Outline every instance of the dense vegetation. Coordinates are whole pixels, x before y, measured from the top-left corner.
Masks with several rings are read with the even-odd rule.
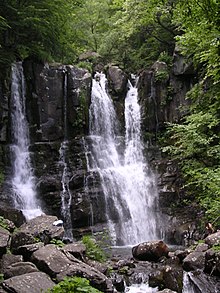
[[[182,53],[193,61],[195,69],[198,73],[199,81],[187,96],[192,100],[192,105],[189,115],[178,124],[168,126],[169,136],[165,150],[175,157],[179,163],[185,179],[185,187],[190,199],[198,201],[205,209],[207,217],[211,222],[220,225],[219,213],[220,209],[220,143],[220,94],[219,85],[220,73],[220,29],[220,4],[218,0],[77,0],[1,0],[0,7],[0,74],[5,75],[5,70],[13,60],[29,57],[44,61],[51,61],[77,63],[79,54],[90,50],[101,54],[103,63],[112,62],[116,63],[129,72],[134,72],[149,66],[163,54],[171,59],[174,48],[177,44]]]

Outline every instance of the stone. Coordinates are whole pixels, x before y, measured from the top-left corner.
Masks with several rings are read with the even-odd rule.
[[[203,270],[205,266],[205,252],[200,252],[194,251],[184,258],[183,263],[183,268],[187,271],[192,271],[194,270],[201,269]]]
[[[118,66],[110,65],[109,64],[107,71],[107,76],[109,84],[110,89],[115,97],[116,96],[124,96],[125,98],[126,89],[128,80],[126,75]]]
[[[17,262],[12,264],[5,269],[4,275],[4,279],[8,279],[13,277],[34,272],[38,272],[38,270],[36,266],[33,263],[29,262]]]
[[[21,211],[11,207],[5,204],[0,203],[0,216],[3,216],[4,218],[9,220],[13,222],[16,227],[20,227],[22,224],[26,222],[25,218]]]
[[[12,239],[12,248],[15,249],[21,246],[28,244],[32,244],[38,241],[35,240],[41,240],[41,241],[46,244],[50,242],[50,240],[55,239],[62,240],[64,233],[64,228],[62,227],[54,226],[53,223],[59,219],[55,216],[51,216],[44,215],[31,219],[28,223],[24,224],[19,228],[17,232],[13,234]]]
[[[44,243],[42,242],[36,242],[38,243],[29,244],[21,246],[20,246],[16,249],[16,253],[22,255],[25,261],[29,261],[33,252],[37,251],[39,249],[44,246]]]
[[[194,74],[195,70],[194,71],[193,63],[186,60],[186,58],[180,53],[180,49],[176,46],[175,51],[174,49],[173,60],[173,71],[174,75],[178,76],[181,75],[190,75]]]
[[[212,248],[207,251],[206,250],[205,259],[205,272],[212,275],[213,274],[219,277],[220,277],[220,251],[216,251]]]
[[[163,256],[167,257],[168,255],[169,250],[167,245],[162,241],[153,241],[151,242],[145,242],[137,245],[132,248],[132,254],[134,258],[139,260],[146,261],[157,261]]]
[[[205,238],[205,243],[209,245],[209,247],[213,246],[214,245],[219,245],[220,243],[220,231],[217,231],[217,232],[210,235]]]
[[[197,245],[195,249],[195,252],[204,252],[208,250],[209,246],[208,245],[204,243],[201,243]]]
[[[7,230],[1,227],[0,228],[0,257],[4,254],[6,253],[8,247],[9,248],[10,246],[10,232]]]
[[[55,284],[45,273],[41,272],[33,272],[31,273],[18,276],[15,276],[2,282],[2,286],[7,292],[20,293],[41,293],[46,291],[54,286]]]
[[[0,259],[0,270],[4,275],[6,268],[14,264],[15,263],[22,262],[23,260],[23,256],[21,255],[5,254],[2,257],[1,261]]]
[[[67,271],[67,270],[72,263],[62,251],[62,250],[55,245],[53,244],[49,244],[39,249],[32,254],[31,260],[38,268],[40,270],[46,273],[52,278],[56,278],[59,273]]]
[[[62,250],[64,253],[67,252],[69,253],[78,259],[82,260],[82,262],[85,258],[86,247],[85,246],[83,243],[77,242],[78,243],[74,243],[66,244],[62,249]]]
[[[57,278],[56,278],[58,282],[62,281],[65,277],[68,277],[77,276],[85,278],[89,280],[91,285],[103,292],[113,292],[112,284],[111,284],[110,280],[108,280],[106,276],[97,270],[78,260],[79,261],[71,264],[67,269],[63,270],[58,274],[57,273]]]

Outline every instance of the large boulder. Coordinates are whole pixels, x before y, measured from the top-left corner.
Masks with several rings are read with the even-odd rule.
[[[9,248],[10,246],[10,232],[5,229],[1,227],[0,228],[0,257],[4,254],[6,253],[8,247]]]
[[[217,231],[217,232],[210,235],[205,238],[205,243],[209,245],[209,246],[218,245],[220,244],[220,231]]]
[[[32,244],[40,240],[41,241],[46,244],[50,242],[50,240],[55,239],[57,239],[62,240],[64,233],[64,229],[62,226],[58,226],[54,225],[54,222],[58,220],[56,216],[52,216],[42,215],[31,220],[27,223],[24,224],[14,233],[12,237],[12,241],[11,245],[12,249],[16,249],[20,246],[26,245],[28,244]]]
[[[16,276],[22,275],[34,272],[38,272],[38,270],[36,266],[32,263],[28,262],[16,262],[18,263],[14,263],[6,268],[4,274],[4,279],[8,279],[13,277]]]
[[[139,260],[146,261],[157,261],[163,256],[167,257],[168,255],[169,250],[167,245],[162,241],[153,241],[151,242],[145,242],[137,245],[132,248],[132,254],[134,258]]]
[[[1,261],[0,259],[0,271],[4,274],[7,268],[8,267],[14,264],[15,263],[22,262],[23,260],[23,259],[22,255],[5,254],[2,257]]]
[[[208,274],[213,274],[219,277],[220,277],[220,251],[216,251],[212,248],[208,250],[205,255],[205,272],[210,273]]]
[[[33,272],[31,273],[30,273],[18,276],[15,276],[6,280],[2,282],[2,286],[7,292],[20,293],[41,293],[46,291],[54,286],[55,284],[45,273],[41,272]]]
[[[48,274],[51,278],[55,278],[58,282],[62,281],[65,277],[69,277],[76,276],[84,277],[90,280],[91,285],[105,292],[111,292],[111,283],[104,274],[77,259],[71,254],[66,250],[61,249],[52,244],[50,244],[45,246],[34,252],[31,259],[41,271],[43,271]]]
[[[109,86],[111,94],[113,94],[114,97],[125,97],[127,82],[128,80],[126,75],[118,66],[110,65],[109,64],[107,71],[107,76],[109,84]]]
[[[199,269],[203,270],[205,266],[205,252],[197,251],[195,251],[191,253],[184,258],[183,263],[183,268],[187,271],[191,271]]]

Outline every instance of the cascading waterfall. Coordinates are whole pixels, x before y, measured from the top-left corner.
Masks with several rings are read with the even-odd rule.
[[[129,84],[129,90],[125,102],[125,126],[126,130],[125,139],[125,147],[121,150],[117,119],[113,103],[106,90],[106,79],[104,74],[97,74],[93,81],[92,92],[92,97],[90,109],[90,125],[91,157],[88,165],[89,171],[97,171],[100,175],[102,187],[105,197],[107,218],[111,234],[116,245],[127,245],[158,238],[156,226],[156,216],[155,212],[157,199],[157,194],[153,178],[143,156],[143,148],[141,140],[141,133],[140,108],[137,101],[137,88]]]
[[[59,160],[59,164],[62,168],[62,176],[61,180],[62,186],[62,190],[60,195],[61,197],[61,213],[63,218],[65,234],[64,232],[64,240],[73,241],[72,226],[70,209],[72,201],[72,195],[69,186],[70,177],[70,173],[68,171],[68,166],[67,161],[66,154],[68,150],[67,127],[67,75],[65,72],[64,77],[64,116],[64,140],[61,144],[59,152],[60,156]]]
[[[13,197],[15,208],[22,210],[23,213],[27,220],[34,218],[42,214],[42,211],[37,200],[36,195],[35,178],[33,174],[33,170],[31,164],[30,154],[29,149],[30,142],[29,137],[29,133],[28,124],[26,119],[25,102],[25,82],[23,72],[22,63],[16,63],[12,65],[12,74],[11,97],[11,133],[12,141],[11,150],[13,169],[13,173],[11,182],[13,194]]]

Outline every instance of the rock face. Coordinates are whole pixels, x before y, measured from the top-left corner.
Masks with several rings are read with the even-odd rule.
[[[140,260],[151,261],[155,261],[159,260],[162,256],[167,256],[169,251],[167,245],[162,241],[153,241],[151,242],[145,242],[138,245],[132,248],[132,253],[134,258]]]

